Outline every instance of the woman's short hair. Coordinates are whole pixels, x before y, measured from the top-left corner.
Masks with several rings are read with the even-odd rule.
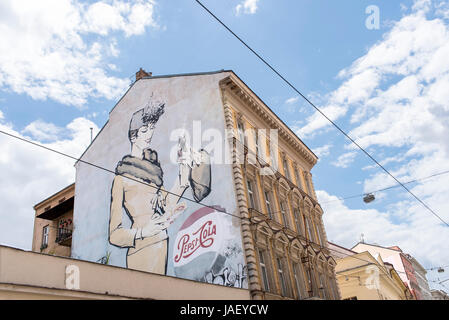
[[[129,139],[136,138],[138,132],[141,127],[146,125],[150,126],[155,124],[159,120],[160,116],[164,113],[165,102],[160,101],[156,101],[150,100],[145,107],[137,111],[133,114],[130,122],[129,133]]]

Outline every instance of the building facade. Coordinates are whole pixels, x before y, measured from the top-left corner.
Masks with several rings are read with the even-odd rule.
[[[431,290],[432,300],[449,300],[449,296],[445,291],[441,290]]]
[[[231,140],[239,163],[233,163],[233,172],[238,204],[242,216],[248,218],[242,221],[242,232],[248,266],[258,277],[250,278],[251,291],[254,298],[276,299],[280,298],[303,299],[315,298],[322,299],[339,299],[339,294],[335,279],[335,262],[327,247],[327,239],[322,218],[323,211],[317,201],[310,172],[318,159],[289,128],[247,87],[237,78],[232,75],[221,82],[226,128],[235,133]],[[277,143],[274,147],[267,129],[278,129]]]
[[[421,300],[422,296],[416,275],[411,262],[406,254],[402,252],[400,248],[396,246],[390,247],[383,247],[378,245],[363,243],[359,243],[350,250],[358,252],[366,251],[370,252],[373,256],[380,255],[384,261],[392,264],[398,273],[402,280],[409,288],[416,300]]]
[[[143,272],[96,263],[52,255],[26,251],[0,245],[0,300],[123,300],[180,300],[188,298],[194,300],[249,300],[250,296],[247,290],[192,281]]]
[[[73,228],[73,208],[75,188],[75,184],[72,184],[34,206],[35,214],[32,245],[32,251],[61,256],[71,257],[71,243]]]
[[[252,299],[340,299],[334,269],[336,264],[328,249],[321,207],[317,201],[310,171],[319,159],[232,71],[166,76],[154,76],[139,69],[136,81],[110,112],[109,120],[76,164],[76,187],[74,195],[73,230],[70,254],[72,258],[157,274],[247,290]],[[44,226],[40,224],[35,227],[35,245],[44,241],[37,236]],[[44,219],[60,219],[55,215],[46,215]],[[49,207],[39,203],[39,209]],[[42,220],[41,211],[35,215]]]
[[[420,295],[421,300],[432,300],[432,296],[430,288],[426,276],[427,272],[423,266],[412,256],[408,254],[406,255],[408,259],[412,264],[412,267],[414,271],[415,277],[416,277],[419,290],[421,297]]]
[[[398,274],[392,265],[383,261],[379,254],[376,259],[367,251],[364,252],[351,254],[336,260],[337,262],[336,271],[338,284],[341,294],[342,300],[413,300],[414,298],[408,288],[403,282]]]

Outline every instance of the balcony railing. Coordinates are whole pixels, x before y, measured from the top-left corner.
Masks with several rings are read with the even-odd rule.
[[[68,246],[70,246],[71,245],[72,229],[60,228],[58,228],[55,242],[61,245]]]

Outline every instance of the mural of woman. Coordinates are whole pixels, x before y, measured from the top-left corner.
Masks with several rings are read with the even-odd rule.
[[[109,229],[109,241],[112,245],[122,248],[127,248],[127,268],[166,275],[168,248],[168,240],[167,227],[186,210],[187,204],[178,202],[186,190],[190,186],[194,195],[194,199],[199,202],[210,193],[211,176],[210,165],[206,151],[194,152],[185,149],[185,144],[180,143],[178,157],[179,173],[169,193],[164,189],[163,172],[156,150],[151,150],[150,146],[156,124],[165,111],[165,103],[151,98],[147,105],[133,114],[130,123],[128,135],[131,145],[131,153],[127,155],[117,164],[115,177],[112,184]],[[123,210],[131,220],[130,228],[123,227]]]

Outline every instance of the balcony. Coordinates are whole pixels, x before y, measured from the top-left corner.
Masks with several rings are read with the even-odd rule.
[[[65,199],[66,198],[61,199],[59,203],[57,205],[53,206],[49,206],[44,209],[44,211],[39,214],[36,215],[37,219],[38,218],[49,220],[54,220],[68,212],[72,210],[73,210],[74,202],[74,197],[69,197],[71,198]]]
[[[58,228],[57,230],[57,234],[55,242],[63,246],[71,247],[72,233],[72,229],[62,228]]]

